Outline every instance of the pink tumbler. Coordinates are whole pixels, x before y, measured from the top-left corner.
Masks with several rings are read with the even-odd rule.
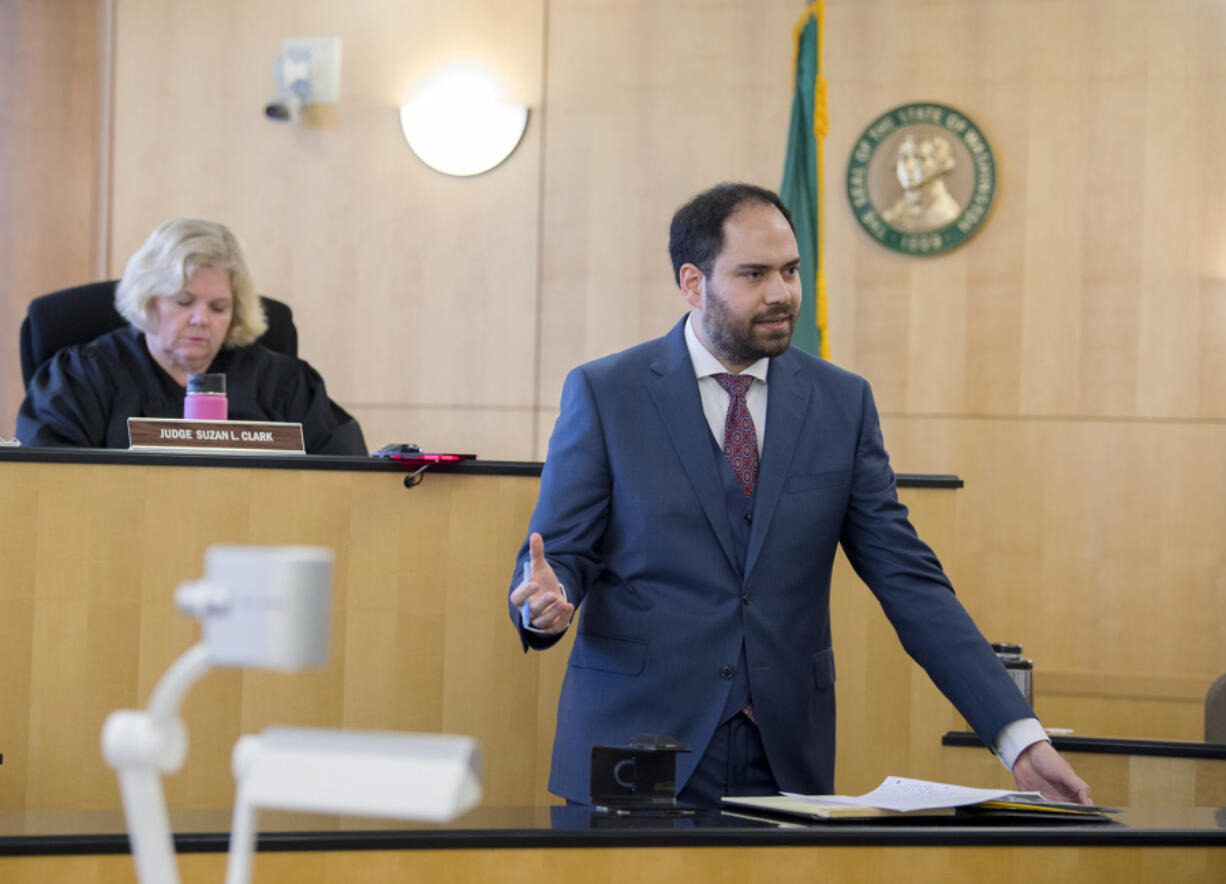
[[[220,373],[201,373],[188,375],[184,408],[184,418],[190,420],[226,420],[228,413],[228,402],[226,394],[226,376]]]

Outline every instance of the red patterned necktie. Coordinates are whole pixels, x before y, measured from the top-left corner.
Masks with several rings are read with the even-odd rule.
[[[745,396],[754,378],[750,375],[734,375],[726,373],[717,373],[712,376],[729,394],[730,399],[725,421],[725,432],[723,450],[729,464],[736,475],[746,496],[751,496],[757,481],[759,466],[757,435]]]
[[[730,399],[725,421],[724,454],[737,477],[746,496],[752,496],[759,470],[759,459],[756,430],[745,397],[754,377],[750,375],[734,375],[726,373],[718,373],[712,376],[729,393]],[[753,724],[758,725],[758,717],[751,697],[741,711]]]

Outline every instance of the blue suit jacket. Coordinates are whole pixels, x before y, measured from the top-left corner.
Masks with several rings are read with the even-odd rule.
[[[530,529],[542,534],[548,559],[580,613],[560,700],[549,789],[571,800],[588,801],[591,746],[625,744],[636,733],[671,733],[695,751],[678,757],[677,788],[682,789],[717,726],[744,642],[750,687],[772,771],[782,789],[810,793],[834,792],[835,682],[828,593],[836,547],[841,542],[853,567],[878,598],[909,654],[920,663],[988,746],[1004,724],[1033,714],[958,600],[932,551],[917,536],[897,495],[868,382],[795,348],[770,361],[767,423],[750,538],[743,570],[737,563],[720,472],[729,468],[712,443],[680,322],[667,336],[581,366],[567,376]],[[510,611],[525,647],[546,648],[557,640],[525,631],[513,606]],[[511,586],[517,585],[528,550],[524,544]]]

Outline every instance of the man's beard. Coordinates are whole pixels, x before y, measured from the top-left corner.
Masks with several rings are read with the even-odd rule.
[[[732,316],[724,299],[720,297],[708,280],[706,295],[706,308],[702,318],[703,328],[715,355],[723,361],[734,364],[750,364],[762,358],[779,356],[788,349],[797,318],[788,306],[772,307],[744,321],[738,320]],[[788,322],[787,334],[772,334],[761,331],[754,323],[775,321],[786,318]]]

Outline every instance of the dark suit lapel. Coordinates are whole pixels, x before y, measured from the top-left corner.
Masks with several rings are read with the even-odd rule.
[[[650,367],[653,376],[649,379],[648,388],[691,485],[726,556],[734,568],[738,568],[723,495],[723,484],[718,472],[719,462],[712,454],[711,433],[704,417],[693,366],[684,342],[684,318],[662,341],[661,351]]]
[[[792,464],[807,410],[811,407],[808,385],[803,384],[798,375],[800,364],[790,350],[771,360],[767,381],[768,402],[765,441],[755,493],[756,498],[753,525],[746,557],[745,574],[750,575],[762,547]]]

